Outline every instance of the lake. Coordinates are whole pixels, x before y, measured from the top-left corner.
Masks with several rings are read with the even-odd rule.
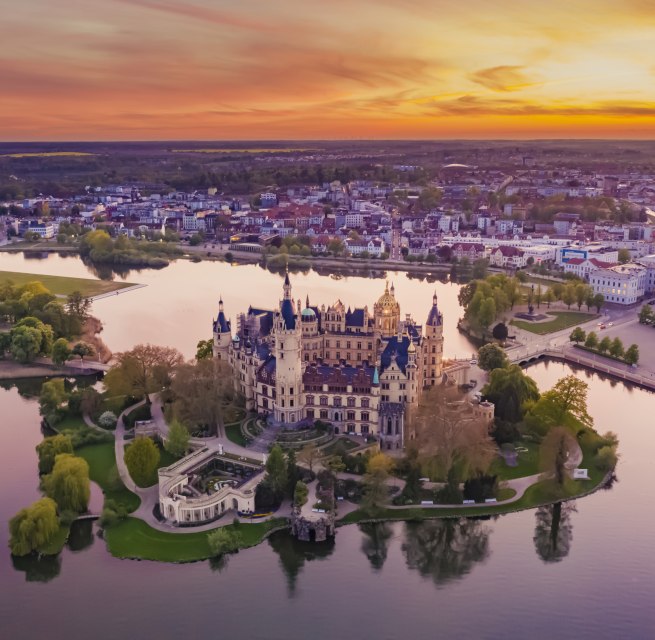
[[[590,382],[589,408],[599,431],[612,430],[619,434],[621,458],[613,486],[564,507],[555,546],[550,525],[552,510],[532,510],[485,520],[445,520],[340,527],[334,545],[302,545],[283,533],[218,565],[206,562],[181,566],[113,559],[92,528],[80,528],[57,560],[13,562],[7,550],[7,520],[21,507],[39,497],[35,446],[41,439],[37,401],[22,396],[16,387],[0,388],[0,430],[5,444],[0,450],[0,547],[0,635],[12,639],[45,636],[80,638],[222,636],[252,639],[413,638],[574,638],[578,639],[653,638],[655,627],[655,558],[653,538],[655,488],[650,474],[654,447],[653,395],[579,371],[575,374]],[[146,283],[149,287],[96,302],[94,312],[106,323],[105,340],[116,351],[145,340],[175,346],[191,357],[198,339],[207,335],[220,292],[232,317],[249,304],[273,305],[279,296],[281,278],[255,267],[230,267],[221,263],[177,263],[161,271],[129,274],[128,281]],[[471,348],[454,326],[458,313],[456,285],[423,283],[392,274],[401,307],[423,321],[435,286],[445,315],[446,354],[469,356]],[[338,280],[312,274],[293,276],[294,296],[328,303],[339,296],[347,304],[372,304],[383,288],[383,281],[349,277]],[[40,263],[0,254],[0,269],[27,270],[82,276],[89,273],[77,259],[50,258]],[[540,363],[528,370],[543,390],[572,370],[566,364]],[[25,394],[37,385],[27,383],[20,388]]]

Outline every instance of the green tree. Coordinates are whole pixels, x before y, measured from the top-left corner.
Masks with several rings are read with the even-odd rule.
[[[308,497],[308,488],[306,484],[302,481],[298,480],[295,486],[294,493],[294,505],[299,508],[303,506],[307,501]]]
[[[78,342],[73,346],[71,354],[79,357],[83,364],[84,358],[90,356],[94,354],[94,348],[90,345],[84,342]]]
[[[487,275],[487,271],[489,263],[487,259],[483,258],[474,260],[472,267],[472,278],[477,279],[484,279]]]
[[[68,360],[72,354],[68,346],[68,341],[64,338],[59,338],[53,344],[51,356],[54,364],[60,366],[64,364]]]
[[[484,333],[496,318],[496,304],[494,298],[485,298],[481,303],[477,319],[480,326],[483,330]]]
[[[584,345],[588,348],[592,349],[596,349],[598,345],[598,337],[595,331],[590,331],[587,335]]]
[[[630,262],[631,260],[631,254],[629,250],[624,248],[620,248],[618,252],[618,262],[621,264],[625,264]]]
[[[44,547],[59,530],[59,520],[57,516],[57,505],[51,498],[42,498],[26,508],[20,510],[9,522],[10,537],[9,544],[11,552],[14,556],[25,556]]]
[[[370,513],[375,513],[387,502],[388,496],[387,482],[394,465],[393,460],[388,456],[382,453],[377,453],[370,458],[367,465],[367,471],[363,478],[364,490],[363,508]]]
[[[606,336],[602,338],[597,347],[597,349],[600,353],[604,353],[608,352],[611,346],[611,339],[607,336]]]
[[[555,296],[552,290],[550,288],[545,292],[544,296],[544,300],[547,304],[547,308],[550,308],[551,303],[555,301]]]
[[[652,309],[650,305],[643,305],[639,313],[639,322],[642,324],[648,324],[652,322],[653,318],[653,313]]]
[[[482,390],[482,394],[495,404],[495,416],[509,422],[519,422],[524,415],[527,403],[536,401],[539,397],[539,392],[535,381],[524,373],[519,365],[511,365],[506,368],[492,370],[489,375],[489,382]]]
[[[605,299],[603,295],[599,293],[594,295],[594,300],[593,305],[596,309],[597,313],[600,313],[601,309],[605,303]]]
[[[40,443],[36,447],[39,463],[39,474],[43,475],[51,473],[55,463],[55,459],[57,455],[64,453],[73,454],[72,438],[68,435],[58,434],[58,435],[47,437]]]
[[[238,551],[242,543],[242,538],[240,533],[237,529],[225,527],[222,527],[208,533],[207,538],[208,544],[211,552],[214,557],[220,556]]]
[[[558,380],[554,387],[544,393],[542,397],[548,400],[551,400],[557,412],[555,419],[560,424],[565,424],[567,416],[571,416],[579,423],[587,427],[593,427],[593,419],[589,414],[587,408],[587,402],[588,384],[574,375],[568,375]]]
[[[573,285],[567,285],[563,290],[561,299],[566,305],[569,310],[571,306],[576,300],[576,287]]]
[[[609,349],[609,353],[614,357],[619,358],[624,355],[624,347],[622,341],[617,337],[613,339]]]
[[[19,321],[16,325],[14,329],[19,329],[23,327],[30,327],[40,332],[41,340],[39,347],[39,355],[50,355],[53,346],[54,334],[52,328],[37,318],[32,316],[28,316]]]
[[[493,327],[492,334],[493,338],[497,340],[502,344],[507,340],[508,336],[508,330],[507,326],[504,322],[500,322]]]
[[[638,363],[639,359],[639,349],[637,344],[632,344],[626,351],[624,357],[625,361],[629,364],[633,365]]]
[[[87,508],[90,495],[89,464],[82,458],[66,453],[55,456],[55,463],[51,473],[43,477],[43,486],[46,494],[56,502],[60,511],[84,512]]]
[[[588,286],[581,283],[576,285],[575,286],[575,300],[577,304],[579,311],[581,308],[587,298],[589,290]]]
[[[82,295],[81,291],[77,290],[71,293],[67,298],[66,305],[66,309],[68,313],[79,321],[80,325],[84,323],[88,319],[92,303],[91,299]]]
[[[507,356],[503,349],[494,343],[490,343],[481,347],[478,352],[478,366],[485,371],[491,371],[494,369],[506,367],[509,363]]]
[[[190,434],[187,428],[178,419],[173,419],[169,425],[168,436],[165,442],[164,447],[170,454],[176,457],[181,457],[185,455],[189,447]]]
[[[276,444],[272,447],[267,459],[266,466],[267,481],[276,495],[283,496],[288,485],[287,464],[284,454],[280,446]]]
[[[569,341],[577,343],[584,342],[586,338],[586,334],[584,330],[580,327],[576,327],[571,333],[569,337]]]
[[[69,396],[65,388],[64,380],[60,378],[56,378],[42,384],[39,400],[40,413],[44,416],[50,425],[54,425],[61,421],[66,412],[66,406]]]
[[[156,479],[156,472],[160,462],[160,451],[152,439],[147,437],[136,437],[130,445],[126,448],[124,458],[129,474],[137,485],[141,487],[151,486]]]
[[[208,359],[213,357],[213,339],[208,339],[206,340],[200,340],[197,344],[196,356],[196,360]]]
[[[33,360],[39,355],[42,341],[42,335],[40,331],[31,327],[14,327],[11,331],[11,338],[10,351],[14,359],[22,363],[27,363]]]

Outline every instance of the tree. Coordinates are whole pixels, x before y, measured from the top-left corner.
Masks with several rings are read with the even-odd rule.
[[[81,291],[77,290],[67,296],[66,308],[68,313],[79,321],[80,325],[84,323],[88,318],[92,303],[91,299],[82,295]]]
[[[539,309],[543,298],[543,290],[541,284],[538,284],[535,295],[535,300],[536,304]]]
[[[596,349],[598,345],[598,337],[595,331],[590,331],[587,335],[585,342],[585,347],[592,349]]]
[[[626,351],[624,357],[625,361],[629,364],[633,365],[638,363],[639,359],[639,349],[637,344],[632,344]]]
[[[614,357],[619,358],[623,356],[624,352],[624,347],[622,341],[617,336],[612,342],[609,349],[609,353]]]
[[[104,411],[98,419],[98,423],[102,428],[109,429],[114,429],[116,425],[117,421],[117,416],[111,411]]]
[[[597,313],[600,313],[601,309],[605,303],[605,299],[603,295],[599,293],[594,295],[594,300],[593,305],[596,309]]]
[[[318,449],[315,444],[308,444],[300,450],[298,456],[298,460],[303,463],[308,467],[310,471],[313,471],[313,467],[314,463],[320,456]]]
[[[87,509],[90,493],[89,468],[88,463],[84,459],[68,453],[61,453],[55,457],[55,463],[51,473],[43,477],[43,486],[46,494],[56,502],[60,512],[65,511],[82,512]]]
[[[170,383],[170,377],[175,367],[182,363],[182,356],[176,349],[148,344],[141,344],[128,351],[119,353],[115,355],[116,363],[107,373],[104,380],[111,396],[125,395],[146,399],[147,404],[151,403],[149,394],[160,390]]]
[[[542,470],[548,473],[552,473],[557,485],[562,487],[566,478],[566,463],[570,451],[575,444],[575,440],[569,431],[563,427],[553,427],[547,434],[540,447],[540,461]]]
[[[276,444],[271,449],[266,462],[266,476],[265,480],[270,486],[274,493],[281,498],[286,493],[286,489],[288,485],[287,466],[287,462],[280,446]]]
[[[496,449],[489,435],[489,426],[488,421],[474,417],[471,412],[461,411],[462,396],[457,389],[440,386],[434,386],[424,391],[421,396],[418,405],[412,408],[408,422],[410,439],[418,450],[422,466],[432,479],[446,479],[456,464],[462,476],[486,471],[494,456]],[[501,369],[494,369],[490,375]]]
[[[80,357],[81,362],[83,365],[84,357],[90,356],[94,354],[94,348],[90,345],[84,342],[78,342],[73,346],[71,354]]]
[[[572,538],[571,514],[576,511],[575,504],[571,502],[564,503],[558,502],[557,503],[540,507],[536,510],[536,524],[533,540],[537,554],[544,563],[559,562],[569,554]]]
[[[199,340],[197,344],[196,356],[196,360],[208,359],[213,357],[213,339]]]
[[[621,264],[625,264],[630,262],[631,260],[631,254],[629,250],[624,248],[620,248],[618,252],[618,262]]]
[[[217,557],[225,554],[237,552],[242,544],[242,538],[240,532],[234,528],[230,529],[226,527],[222,527],[208,533],[207,538],[208,545],[213,556]]]
[[[64,453],[73,454],[72,438],[68,435],[57,434],[57,435],[48,437],[36,446],[36,450],[39,461],[39,474],[43,475],[51,473],[55,463],[55,459],[57,455]]]
[[[341,255],[344,251],[345,247],[343,242],[338,238],[333,238],[328,242],[327,247],[328,251],[335,255]]]
[[[508,336],[508,330],[507,326],[504,322],[500,322],[494,326],[492,332],[492,336],[502,344],[507,340]]]
[[[41,349],[42,337],[41,332],[34,328],[30,327],[14,327],[11,331],[11,339],[10,350],[13,358],[19,362],[23,363],[27,363],[35,359],[39,354]]]
[[[60,378],[57,378],[46,382],[42,384],[39,401],[40,412],[51,426],[57,424],[64,416],[66,412],[65,407],[67,401],[70,395],[66,392],[64,380]]]
[[[185,455],[189,447],[190,434],[187,428],[178,419],[173,419],[169,425],[168,436],[164,444],[164,448],[172,455],[179,458]]]
[[[232,371],[228,363],[222,360],[212,358],[199,360],[195,363],[184,363],[176,366],[170,387],[174,398],[174,414],[193,431],[198,427],[206,428],[210,433],[218,433],[223,427],[225,413],[229,406],[236,404],[238,400],[234,388]],[[152,391],[157,389],[155,381],[146,381]]]
[[[503,349],[494,343],[490,343],[481,347],[478,352],[478,366],[485,371],[490,371],[494,369],[506,367],[509,363],[507,356]]]
[[[587,402],[588,384],[574,375],[569,375],[558,380],[554,386],[543,394],[544,398],[552,401],[557,410],[556,421],[560,424],[565,424],[567,416],[571,416],[579,423],[587,427],[593,427],[593,419],[589,414],[587,408]]]
[[[482,394],[495,404],[495,415],[501,419],[510,422],[519,422],[524,415],[526,403],[538,400],[539,394],[535,381],[524,373],[518,365],[512,365],[503,369],[495,369],[490,372],[488,384],[482,390]]]
[[[567,305],[567,307],[569,310],[571,306],[576,300],[576,290],[575,286],[571,285],[567,285],[564,289],[562,293],[562,302]]]
[[[367,471],[363,478],[364,492],[363,508],[370,513],[374,513],[386,503],[388,496],[387,481],[394,466],[393,460],[388,456],[382,453],[377,453],[370,458],[367,465]]]
[[[569,340],[576,343],[584,342],[586,338],[586,333],[581,327],[577,327],[570,333]]]
[[[35,502],[30,506],[19,511],[9,522],[10,537],[9,544],[12,555],[17,556],[25,556],[44,547],[59,530],[59,520],[57,516],[57,504],[51,499],[46,497]]]
[[[610,350],[611,344],[611,339],[607,336],[606,336],[602,338],[597,347],[597,349],[601,354],[605,353]]]
[[[494,298],[485,298],[480,305],[478,316],[478,321],[484,333],[496,318],[496,304]]]
[[[552,290],[550,288],[545,292],[544,296],[544,300],[547,304],[547,308],[550,308],[551,303],[555,301],[555,296]]]
[[[160,460],[160,451],[152,439],[147,437],[137,437],[132,442],[125,450],[124,458],[129,474],[137,485],[143,487],[152,485]]]
[[[40,340],[38,355],[50,355],[53,346],[54,334],[52,328],[48,325],[44,324],[41,320],[33,316],[27,316],[18,322],[12,330],[12,332],[19,330],[24,327],[31,328],[39,332]]]
[[[51,356],[54,364],[60,366],[64,364],[72,355],[71,351],[68,346],[68,341],[64,338],[59,338],[53,344]]]
[[[294,495],[294,505],[299,508],[303,506],[307,502],[308,496],[308,488],[306,484],[302,481],[298,480],[295,486]]]
[[[487,259],[483,258],[474,260],[472,267],[472,278],[477,279],[484,279],[487,275],[487,271],[489,263]]]
[[[653,313],[651,305],[643,305],[639,313],[639,322],[642,324],[650,324],[653,319]]]

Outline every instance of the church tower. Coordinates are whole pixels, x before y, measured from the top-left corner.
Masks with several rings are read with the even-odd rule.
[[[275,315],[273,330],[274,340],[274,353],[276,360],[276,398],[274,407],[274,418],[276,422],[287,424],[293,424],[303,419],[302,391],[302,323],[299,314],[300,309],[296,310],[291,295],[291,286],[287,272],[284,283],[284,295],[280,303],[280,309]]]
[[[437,306],[437,296],[435,291],[432,307],[429,312],[426,324],[426,335],[423,344],[423,387],[433,386],[439,382],[442,374],[443,344],[443,317]]]
[[[222,297],[219,301],[219,311],[217,317],[213,322],[213,355],[221,360],[228,361],[228,349],[231,342],[231,324],[226,318],[224,311]]]

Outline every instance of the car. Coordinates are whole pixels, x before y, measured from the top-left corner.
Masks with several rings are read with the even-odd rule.
[[[599,330],[600,328],[601,330],[606,328],[606,325],[604,324],[600,324],[599,326]]]
[[[612,327],[614,323],[613,322],[609,322],[607,326],[610,327]]]
[[[478,363],[477,359],[473,358],[470,361],[470,365],[477,365]]]
[[[652,300],[647,303],[652,306],[653,305],[655,305],[655,300]]]

